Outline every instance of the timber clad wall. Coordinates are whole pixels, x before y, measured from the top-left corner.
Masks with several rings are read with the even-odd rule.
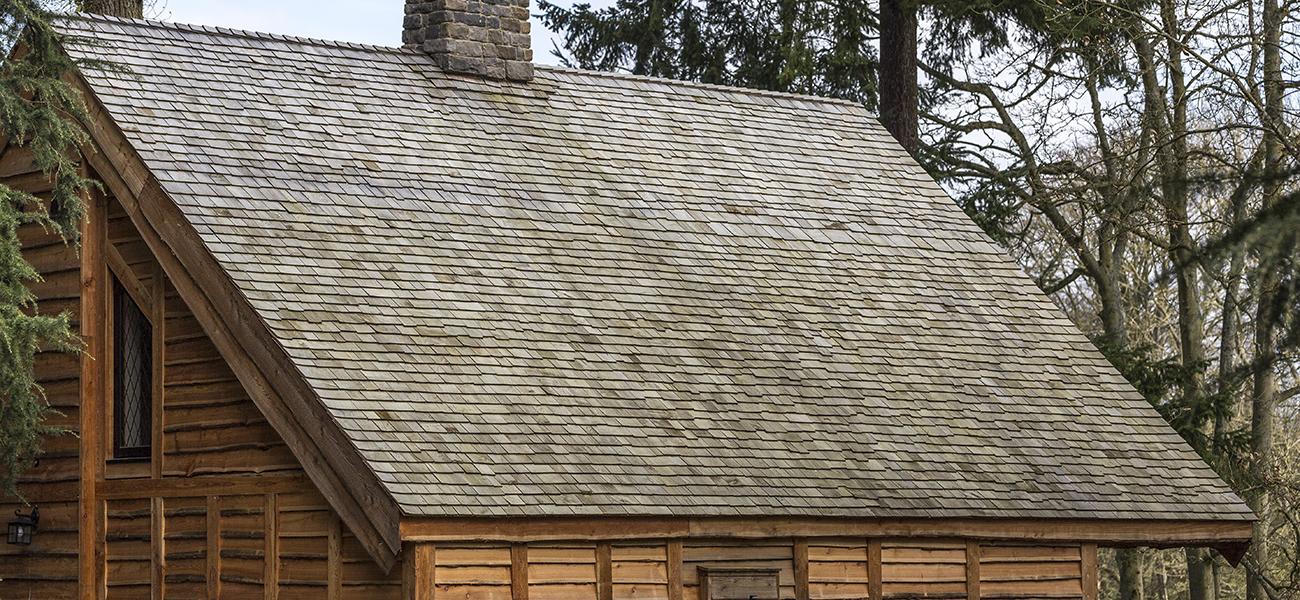
[[[42,352],[36,359],[36,375],[52,407],[61,414],[52,416],[46,423],[67,430],[71,434],[47,438],[44,444],[45,452],[36,467],[28,471],[19,485],[27,500],[40,504],[41,518],[37,542],[26,548],[0,544],[0,599],[73,597],[77,590],[78,568],[78,486],[79,454],[80,396],[79,357]],[[24,254],[45,280],[31,285],[41,314],[55,315],[65,311],[71,314],[73,331],[80,331],[80,263],[76,250],[64,244],[58,236],[31,225],[19,229]],[[49,181],[31,167],[31,153],[28,149],[10,147],[0,157],[0,183],[48,199]],[[7,522],[21,505],[0,495],[0,522]]]
[[[866,600],[928,598],[970,599],[974,598],[1088,600],[1097,598],[1095,545],[984,544],[961,540],[817,538],[813,539],[627,541],[517,544],[407,544],[407,561],[413,553],[431,557],[425,570],[406,574],[406,600],[697,600],[701,597],[699,569],[770,569],[778,571],[780,600]],[[1091,588],[1083,585],[1085,575],[1090,576]],[[419,560],[409,564],[419,570]]]
[[[395,599],[401,594],[401,567],[385,576],[306,477],[298,461],[255,406],[183,301],[178,297],[120,203],[111,197],[94,199],[104,220],[104,245],[94,252],[94,235],[88,234],[82,253],[35,227],[20,231],[25,255],[45,280],[32,285],[42,314],[72,313],[74,331],[80,328],[83,257],[104,256],[99,266],[118,277],[138,301],[155,329],[154,457],[143,461],[102,460],[111,453],[111,402],[100,396],[98,452],[101,477],[94,487],[98,496],[87,515],[101,514],[103,533],[94,543],[104,560],[87,572],[102,579],[91,597],[130,598]],[[0,600],[77,597],[79,572],[79,479],[81,439],[75,434],[48,438],[39,465],[28,472],[19,487],[26,498],[40,506],[41,522],[31,547],[0,545]],[[53,407],[61,412],[48,423],[80,434],[81,358],[44,353],[37,358],[37,374]],[[0,155],[0,182],[42,196],[51,187],[39,173],[30,172],[30,152],[12,147]],[[10,515],[21,505],[3,497],[0,515]]]

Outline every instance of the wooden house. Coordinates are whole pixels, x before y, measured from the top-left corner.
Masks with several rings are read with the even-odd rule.
[[[37,230],[24,231],[25,254],[45,277],[35,288],[43,312],[71,311],[88,350],[85,356],[41,355],[37,372],[64,429],[20,486],[41,515],[31,546],[0,546],[0,598],[559,599],[1096,598],[1098,546],[1207,546],[1239,559],[1255,518],[1033,284],[954,204],[861,106],[833,100],[530,65],[526,0],[408,2],[405,48],[384,48],[157,22],[99,19],[64,24],[107,45],[70,53],[104,52],[133,72],[88,72],[76,77],[94,120],[82,164],[104,187],[94,194],[80,252]],[[23,147],[10,143],[0,156],[0,182],[38,193],[49,187]]]

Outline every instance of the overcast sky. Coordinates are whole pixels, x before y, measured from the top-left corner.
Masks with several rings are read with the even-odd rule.
[[[181,23],[209,25],[307,37],[389,46],[399,46],[404,0],[157,0],[152,9],[146,9],[147,17]],[[556,64],[550,53],[552,36],[535,17],[532,21],[532,40],[535,62]],[[611,4],[612,0],[588,0],[594,7]],[[557,0],[558,5],[572,4],[571,0]],[[538,10],[533,0],[533,11]]]

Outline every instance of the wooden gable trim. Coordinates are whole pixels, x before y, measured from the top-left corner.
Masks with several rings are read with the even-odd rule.
[[[570,540],[725,538],[753,539],[768,538],[808,538],[845,536],[873,538],[958,538],[971,540],[1084,543],[1112,546],[1180,547],[1199,546],[1215,548],[1234,563],[1249,544],[1253,534],[1253,521],[1046,519],[854,519],[782,517],[726,518],[645,517],[624,517],[402,518],[401,539],[410,542],[446,542],[495,541],[517,543]]]
[[[387,574],[394,565],[400,551],[399,508],[330,416],[261,319],[207,249],[196,232],[150,172],[83,79],[68,78],[83,94],[91,120],[91,139],[82,155],[121,203],[162,268],[268,422],[285,441],[309,477],[374,560]]]

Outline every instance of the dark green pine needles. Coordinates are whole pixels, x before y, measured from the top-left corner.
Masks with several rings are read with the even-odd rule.
[[[41,279],[37,272],[23,257],[18,233],[20,226],[37,226],[60,235],[66,243],[76,245],[86,210],[82,197],[94,183],[81,175],[77,151],[89,137],[82,125],[88,118],[77,89],[61,77],[89,64],[72,61],[60,46],[65,43],[84,43],[90,40],[69,40],[50,25],[55,16],[49,5],[33,0],[0,0],[0,33],[7,52],[0,74],[0,143],[4,149],[27,145],[33,155],[32,164],[48,177],[54,188],[49,194],[34,195],[0,185],[0,386],[0,485],[6,495],[17,496],[16,479],[40,455],[42,436],[58,432],[43,422],[51,410],[32,373],[37,352],[80,352],[80,339],[71,331],[68,313],[55,316],[41,315],[28,285]]]

